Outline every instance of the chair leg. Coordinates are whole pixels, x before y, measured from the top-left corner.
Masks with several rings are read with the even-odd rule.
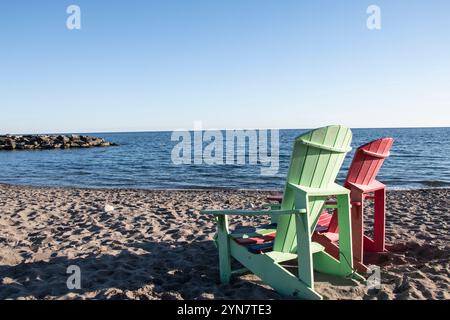
[[[375,252],[381,252],[385,251],[385,188],[375,191],[374,217],[374,232],[373,243],[374,241],[373,250]]]
[[[364,218],[363,214],[364,210],[364,201],[363,194],[355,190],[351,191],[351,198],[352,202],[359,202],[361,205],[353,205],[351,209],[351,220],[352,242],[353,257],[356,262],[361,262],[362,264],[363,259],[364,223]]]
[[[350,200],[349,195],[341,195],[337,197],[338,203],[339,245],[340,246],[335,248],[338,250],[338,257],[336,258],[331,255],[327,252],[319,252],[314,255],[314,267],[317,271],[338,276],[348,276],[352,275],[354,279],[363,280],[364,278],[358,274],[353,272],[352,238],[352,232],[350,214]]]
[[[312,253],[311,248],[311,232],[309,222],[308,197],[305,195],[296,195],[295,206],[297,208],[306,208],[308,213],[300,214],[295,216],[296,222],[297,242],[298,262],[298,276],[301,281],[306,284],[307,287],[314,289],[313,261]]]
[[[219,259],[220,277],[221,283],[225,284],[229,283],[231,278],[231,259],[229,239],[228,234],[229,234],[228,227],[228,219],[226,215],[222,215],[218,217],[218,243]]]
[[[338,203],[338,214],[339,236],[339,246],[340,254],[339,259],[340,263],[341,271],[343,275],[348,275],[353,273],[353,261],[352,238],[352,226],[350,214],[350,199],[349,195],[341,195],[337,197]]]

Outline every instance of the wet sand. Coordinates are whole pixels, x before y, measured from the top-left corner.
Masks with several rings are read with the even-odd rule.
[[[210,216],[202,215],[199,210],[209,208],[256,208],[267,202],[265,197],[271,192],[255,191],[161,191],[42,188],[0,185],[0,299],[281,299],[279,295],[253,275],[247,274],[234,279],[230,285],[220,285],[218,277],[217,251],[212,240],[215,232],[215,223]],[[391,245],[389,253],[366,256],[367,261],[381,266],[382,290],[368,290],[366,285],[349,280],[316,274],[316,290],[327,299],[450,299],[450,255],[448,226],[450,218],[450,188],[433,190],[397,191],[388,192],[387,209],[387,242]],[[81,271],[81,290],[68,290],[66,283],[69,276],[66,272],[70,265],[77,265]],[[232,226],[264,223],[262,218],[232,218]]]

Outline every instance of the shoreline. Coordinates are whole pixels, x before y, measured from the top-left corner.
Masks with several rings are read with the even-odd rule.
[[[213,242],[216,226],[214,218],[200,213],[201,209],[237,208],[248,209],[257,208],[264,204],[269,191],[239,190],[164,190],[98,189],[31,187],[0,184],[0,299],[237,299],[283,299],[277,293],[250,274],[240,275],[228,285],[220,285],[216,247]],[[391,252],[365,256],[367,263],[380,265],[383,289],[373,292],[361,284],[316,273],[316,290],[327,299],[450,299],[450,239],[448,228],[450,217],[450,189],[427,189],[411,191],[388,191],[387,199],[386,239]],[[81,290],[68,290],[66,269],[72,265],[80,266],[81,274]],[[266,217],[232,217],[230,229],[240,225],[256,225],[268,222]]]
[[[231,192],[256,192],[279,193],[283,192],[283,188],[277,189],[258,189],[236,188],[222,188],[218,187],[208,188],[209,187],[201,188],[138,188],[109,187],[89,187],[67,186],[32,185],[24,184],[15,184],[0,182],[0,187],[20,187],[27,188],[50,189],[76,189],[94,191],[130,191],[141,192],[163,191],[186,192],[199,192],[212,191],[216,192],[220,191]],[[429,191],[450,190],[450,186],[445,186],[441,187],[435,187],[429,188],[425,187],[421,188],[387,188],[387,192]]]

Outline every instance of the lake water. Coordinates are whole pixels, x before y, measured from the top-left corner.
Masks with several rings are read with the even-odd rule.
[[[169,189],[188,188],[278,189],[283,187],[291,153],[293,140],[306,130],[280,130],[279,137],[280,144],[279,171],[275,176],[261,176],[261,165],[209,165],[201,164],[175,165],[171,159],[172,150],[178,141],[171,141],[171,132],[115,133],[91,134],[119,144],[119,147],[84,149],[32,151],[0,151],[0,183],[42,186],[113,188]],[[393,137],[395,141],[390,158],[385,162],[378,179],[393,189],[450,187],[450,128],[418,128],[410,129],[354,129],[352,147],[356,147],[372,140],[383,137]],[[344,178],[353,155],[351,151],[347,156],[339,177],[340,183]]]

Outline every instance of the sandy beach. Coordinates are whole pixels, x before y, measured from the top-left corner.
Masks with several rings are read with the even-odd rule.
[[[218,275],[217,251],[212,240],[215,232],[215,223],[211,217],[199,213],[202,208],[257,208],[266,202],[266,196],[271,192],[255,191],[173,191],[105,190],[27,187],[0,185],[0,299],[281,299],[279,295],[253,275],[247,274],[234,279],[230,285],[220,285]],[[450,221],[450,189],[434,189],[436,190],[388,191],[387,208],[387,242],[391,245],[389,253],[367,256],[365,260],[381,266],[382,290],[369,292],[364,284],[317,274],[317,291],[327,299],[450,299],[450,253],[448,225]],[[71,265],[80,266],[82,289],[71,291],[66,287],[67,268]],[[253,218],[239,219],[233,217],[231,225],[258,224],[266,221]]]

